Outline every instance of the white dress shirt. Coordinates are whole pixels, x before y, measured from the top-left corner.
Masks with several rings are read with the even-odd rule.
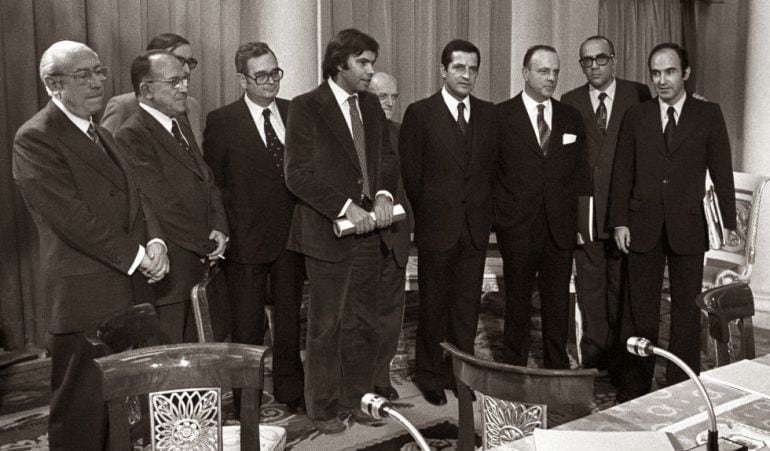
[[[663,99],[658,98],[659,101],[662,130],[664,131],[668,122],[668,110],[669,106],[673,106],[675,111],[674,116],[676,122],[675,126],[678,123],[683,106],[687,97],[686,91],[685,93],[674,105],[670,105],[662,100]]]
[[[607,112],[607,124],[609,124],[612,111],[612,107],[614,102],[617,83],[614,77],[611,83],[605,91],[601,91],[589,84],[589,95],[593,111],[596,112],[600,103],[599,96],[601,92],[607,93],[607,97],[605,97],[604,102]]]
[[[525,108],[529,117],[536,137],[538,142],[541,146],[539,131],[537,120],[538,114],[538,110],[537,106],[542,103],[545,107],[544,112],[544,119],[549,129],[553,131],[552,122],[552,117],[553,113],[552,104],[550,98],[540,103],[531,98],[525,91],[522,91],[522,97]]]
[[[263,111],[267,109],[271,112],[270,117],[270,122],[277,136],[281,143],[285,143],[285,127],[276,103],[274,99],[267,107],[262,107],[251,100],[248,95],[244,95],[244,100],[255,124],[259,134],[263,142],[267,147],[267,142],[264,127],[264,118]]]
[[[442,97],[454,120],[458,122],[458,104],[461,103],[465,104],[464,116],[467,124],[470,122],[470,116],[471,112],[470,103],[470,96],[466,96],[462,101],[459,101],[448,92],[445,86],[441,90]]]

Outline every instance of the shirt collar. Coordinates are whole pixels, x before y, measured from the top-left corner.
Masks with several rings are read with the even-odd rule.
[[[541,104],[545,105],[545,111],[551,111],[551,99],[549,98],[542,102],[538,102],[531,98],[523,89],[522,96],[525,107],[528,111],[537,110],[537,105]]]
[[[675,116],[677,123],[687,96],[686,90],[684,94],[674,105],[670,105],[658,97],[660,109],[661,118],[664,124],[667,119],[668,113],[667,113],[669,106],[673,106],[675,110]]]
[[[444,85],[441,90],[442,97],[445,103],[450,110],[454,113],[458,111],[457,107],[459,103],[463,103],[467,112],[470,113],[470,96],[466,96],[463,100],[458,100],[453,96],[449,92]]]
[[[88,136],[88,128],[91,126],[92,122],[77,116],[70,112],[59,99],[55,97],[50,97],[53,102],[65,115],[75,126]]]
[[[328,83],[337,102],[340,107],[342,107],[346,104],[349,97],[354,96],[358,97],[358,93],[351,94],[346,91],[342,88],[330,77],[328,80]]]
[[[168,116],[160,111],[142,102],[138,102],[140,107],[143,109],[159,122],[168,132],[173,134],[172,129],[173,123],[172,118]]]
[[[616,79],[613,77],[611,84],[603,91],[601,91],[589,84],[589,94],[592,100],[596,100],[597,104],[599,101],[599,94],[602,92],[606,93],[610,102],[614,101],[616,90]]]
[[[280,117],[280,114],[277,108],[277,105],[274,99],[267,107],[262,107],[251,100],[248,96],[244,94],[244,99],[247,106],[253,117],[260,117],[263,115],[263,111],[266,109],[271,111],[271,116],[276,117]]]

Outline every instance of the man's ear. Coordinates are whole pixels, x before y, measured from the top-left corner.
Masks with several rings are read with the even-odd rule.
[[[55,95],[61,90],[61,79],[57,77],[49,75],[45,75],[43,79],[45,85],[49,92]]]
[[[683,80],[688,80],[691,72],[691,68],[689,67],[687,67],[684,71],[683,76]]]
[[[149,83],[145,83],[144,82],[140,83],[140,92],[141,96],[148,98],[152,98],[152,92],[150,88]]]

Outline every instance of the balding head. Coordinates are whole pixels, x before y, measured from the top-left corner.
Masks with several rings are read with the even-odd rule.
[[[91,48],[84,44],[76,41],[63,40],[55,43],[45,50],[41,57],[39,67],[39,76],[45,84],[45,75],[60,73],[67,70],[66,68],[70,63],[76,53],[83,52],[89,52],[98,58],[97,54]]]
[[[368,90],[377,96],[380,102],[382,108],[386,115],[387,119],[391,120],[393,116],[395,108],[395,104],[399,96],[398,91],[397,80],[392,75],[382,72],[376,72],[373,76],[369,85]]]
[[[104,89],[103,83],[107,76],[107,69],[101,66],[97,53],[83,43],[72,41],[59,41],[50,46],[43,54],[40,61],[39,69],[40,77],[44,84],[49,95],[59,100],[69,112],[84,119],[88,119],[102,108]]]

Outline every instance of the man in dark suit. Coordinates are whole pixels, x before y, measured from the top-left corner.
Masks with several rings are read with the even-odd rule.
[[[581,365],[586,368],[608,369],[613,367],[613,361],[623,350],[618,341],[622,285],[622,253],[618,250],[606,225],[609,188],[619,129],[624,114],[630,107],[651,98],[649,88],[644,84],[615,78],[615,51],[613,43],[605,37],[597,35],[587,38],[580,46],[580,64],[588,83],[566,93],[561,99],[564,104],[572,106],[580,112],[586,132],[585,142],[590,170],[591,195],[593,199],[593,223],[588,225],[594,229],[594,239],[582,237],[583,242],[575,251],[577,300],[582,316],[582,333],[579,345],[580,349]],[[588,212],[579,212],[579,217],[588,217]]]
[[[13,174],[38,229],[41,270],[48,299],[46,316],[48,333],[47,347],[51,356],[51,399],[48,437],[51,450],[103,450],[106,444],[107,420],[105,404],[101,400],[101,377],[91,359],[98,357],[87,340],[103,319],[136,303],[149,301],[151,296],[145,276],[152,282],[160,280],[168,270],[168,261],[158,222],[138,190],[129,167],[109,132],[93,124],[91,117],[102,108],[103,84],[107,74],[96,53],[82,43],[61,40],[48,48],[41,57],[40,76],[51,98],[49,104],[19,128],[14,141]]]
[[[415,243],[418,249],[419,292],[420,300],[416,347],[415,382],[428,402],[435,405],[446,404],[445,388],[453,388],[451,362],[444,355],[439,343],[446,340],[465,352],[473,354],[480,303],[483,271],[491,224],[491,183],[494,173],[496,131],[493,105],[470,95],[476,81],[481,60],[478,48],[470,42],[458,39],[449,42],[441,53],[442,90],[433,95],[410,105],[405,113],[399,144],[404,184],[415,215]]]
[[[547,368],[570,368],[566,345],[569,322],[569,286],[572,264],[572,251],[576,243],[577,207],[578,194],[586,191],[587,172],[582,119],[576,110],[551,98],[558,82],[559,59],[554,47],[537,45],[529,48],[525,54],[522,72],[526,87],[518,96],[497,105],[499,128],[499,162],[495,188],[495,226],[503,260],[506,304],[503,343],[503,358],[508,363],[526,367],[530,346],[530,319],[533,285],[537,276],[541,308],[544,363]]]
[[[105,107],[100,122],[103,127],[115,134],[119,129],[139,108],[138,102],[135,92],[130,92],[111,97]],[[183,66],[188,77],[199,62],[192,55],[192,49],[188,40],[181,36],[171,33],[163,33],[151,39],[147,46],[145,51],[158,50],[165,50],[173,53]],[[186,100],[186,113],[180,116],[179,120],[186,123],[192,130],[197,142],[201,142],[202,138],[201,131],[201,109],[200,104],[193,96],[188,96]]]
[[[327,45],[322,65],[325,81],[318,88],[297,97],[290,104],[286,137],[285,174],[288,187],[299,199],[294,211],[288,244],[289,249],[304,254],[307,274],[311,284],[311,300],[308,314],[305,389],[308,415],[322,433],[340,433],[346,428],[338,416],[338,408],[348,409],[356,421],[367,424],[371,419],[360,410],[360,396],[373,389],[374,367],[372,351],[377,345],[377,319],[376,298],[384,249],[391,249],[390,235],[379,232],[392,224],[393,194],[398,183],[398,159],[389,142],[387,120],[375,97],[367,92],[379,46],[373,38],[355,29],[347,29],[339,32]],[[354,223],[356,234],[338,238],[333,232],[333,220],[345,218]]]
[[[225,267],[233,324],[233,342],[262,345],[265,332],[265,306],[269,297],[274,307],[273,338],[273,392],[277,401],[285,403],[291,413],[304,412],[304,376],[300,353],[300,309],[304,276],[304,262],[302,256],[285,248],[296,200],[286,187],[283,172],[285,129],[289,101],[277,98],[283,73],[272,50],[264,42],[249,42],[240,46],[235,56],[238,81],[246,94],[236,101],[207,115],[203,146],[205,159],[213,171],[216,182],[222,193],[225,208],[232,233]]]
[[[611,185],[608,225],[614,228],[614,238],[619,249],[628,255],[629,298],[624,309],[631,320],[625,322],[622,338],[642,336],[657,344],[659,325],[659,311],[664,270],[667,263],[671,297],[670,341],[668,349],[696,371],[700,371],[700,312],[694,301],[702,288],[704,253],[708,246],[707,228],[702,203],[707,169],[713,181],[725,227],[732,231],[736,226],[735,198],[730,146],[724,120],[719,105],[691,97],[684,88],[691,71],[686,50],[676,44],[664,43],[654,47],[648,59],[648,66],[658,97],[640,104],[627,112],[620,131]],[[625,353],[622,362],[618,400],[622,402],[647,393],[651,388],[655,359],[638,357]],[[668,364],[665,383],[671,384],[687,379],[687,375],[675,366]]]
[[[158,318],[172,342],[197,341],[190,302],[190,290],[202,277],[210,260],[221,257],[226,247],[228,227],[220,194],[210,169],[203,160],[191,129],[177,118],[185,114],[188,76],[175,56],[164,50],[149,51],[136,58],[131,67],[132,81],[140,107],[117,132],[116,137],[123,146],[143,191],[149,197],[167,236],[171,269],[164,281],[154,285]],[[227,332],[215,326],[217,339],[224,339]]]
[[[380,282],[377,298],[379,343],[375,360],[374,392],[392,401],[399,398],[399,393],[390,381],[390,365],[397,352],[403,317],[405,298],[406,267],[409,253],[412,212],[400,179],[394,202],[402,205],[407,213],[407,218],[392,225],[390,229],[392,236],[392,251],[387,254],[381,267]],[[388,121],[389,137],[391,145],[395,148],[398,142],[400,123],[393,121],[394,109],[399,96],[397,82],[392,75],[378,71],[373,76],[368,89],[377,97]]]

